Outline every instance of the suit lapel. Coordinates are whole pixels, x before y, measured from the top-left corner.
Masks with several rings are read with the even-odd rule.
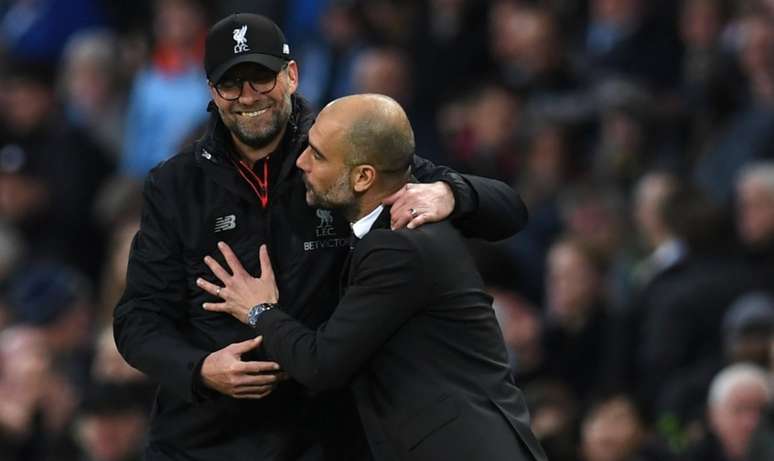
[[[358,239],[353,235],[350,229],[349,242],[349,251],[348,251],[344,262],[342,268],[339,279],[339,299],[343,298],[350,281],[350,271],[352,255],[354,251],[354,248]]]
[[[351,266],[351,261],[355,248],[361,239],[359,239],[350,231],[350,250],[347,255],[343,265],[339,280],[339,294],[340,298],[344,296],[347,288],[350,284],[353,278],[354,273]],[[371,228],[371,230],[380,229],[389,229],[391,221],[390,212],[390,208],[385,206],[377,219]]]

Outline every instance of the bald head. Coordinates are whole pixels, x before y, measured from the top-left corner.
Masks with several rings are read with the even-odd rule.
[[[296,164],[304,173],[304,180],[307,187],[306,201],[310,206],[341,209],[346,217],[353,222],[372,210],[386,197],[404,185],[410,177],[410,167],[414,150],[414,139],[412,129],[405,113],[398,103],[388,97],[374,94],[364,94],[337,99],[323,109],[309,131],[308,146],[297,159]]]
[[[351,166],[366,164],[372,165],[383,178],[407,177],[415,148],[414,134],[406,113],[396,101],[386,96],[374,94],[362,94],[340,98],[327,105],[320,113],[319,117],[331,117],[339,123],[342,129],[341,138],[346,146],[345,163]]]

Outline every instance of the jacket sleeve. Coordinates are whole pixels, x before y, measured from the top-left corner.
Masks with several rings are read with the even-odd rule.
[[[309,388],[318,391],[346,386],[353,376],[400,326],[426,304],[426,289],[422,290],[423,276],[419,253],[405,237],[401,237],[398,232],[381,232],[378,238],[361,241],[353,255],[352,269],[356,275],[328,322],[313,331],[280,310],[267,311],[259,319],[257,328],[264,338],[263,346],[268,356],[278,362],[293,378]],[[372,243],[378,241],[378,247]]]
[[[114,312],[114,334],[118,350],[127,362],[181,397],[190,401],[194,400],[195,371],[208,352],[195,347],[187,341],[181,331],[187,320],[187,304],[185,271],[181,253],[181,246],[174,227],[168,216],[173,204],[165,200],[152,171],[145,182],[143,209],[140,229],[133,240],[129,258],[126,289]]]
[[[498,241],[512,236],[524,228],[528,219],[527,209],[518,193],[510,186],[500,181],[471,175],[462,175],[448,167],[438,166],[420,156],[414,156],[413,175],[421,182],[445,181],[451,187],[455,200],[455,208],[451,217],[454,224],[466,237],[479,238],[491,241]]]

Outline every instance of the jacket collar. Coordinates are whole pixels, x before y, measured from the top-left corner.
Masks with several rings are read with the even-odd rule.
[[[383,205],[382,211],[369,230],[382,229],[390,229],[391,225],[391,206]]]
[[[211,114],[203,136],[196,143],[193,152],[196,164],[201,167],[217,182],[233,192],[250,200],[254,200],[254,194],[236,172],[235,168],[228,157],[232,152],[232,146],[229,132],[223,123],[214,102],[210,101],[207,110]],[[281,194],[288,185],[287,179],[295,170],[295,161],[306,146],[308,138],[308,131],[315,118],[315,114],[308,103],[301,96],[291,95],[292,111],[284,137],[272,157],[273,161],[281,161],[279,173],[275,182],[271,187],[271,195]]]

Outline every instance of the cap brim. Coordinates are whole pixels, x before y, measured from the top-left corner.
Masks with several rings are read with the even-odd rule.
[[[214,70],[207,78],[212,82],[217,83],[229,69],[238,64],[250,62],[261,65],[275,72],[279,72],[288,61],[285,59],[271,55],[265,54],[244,54],[235,57],[222,64]]]

